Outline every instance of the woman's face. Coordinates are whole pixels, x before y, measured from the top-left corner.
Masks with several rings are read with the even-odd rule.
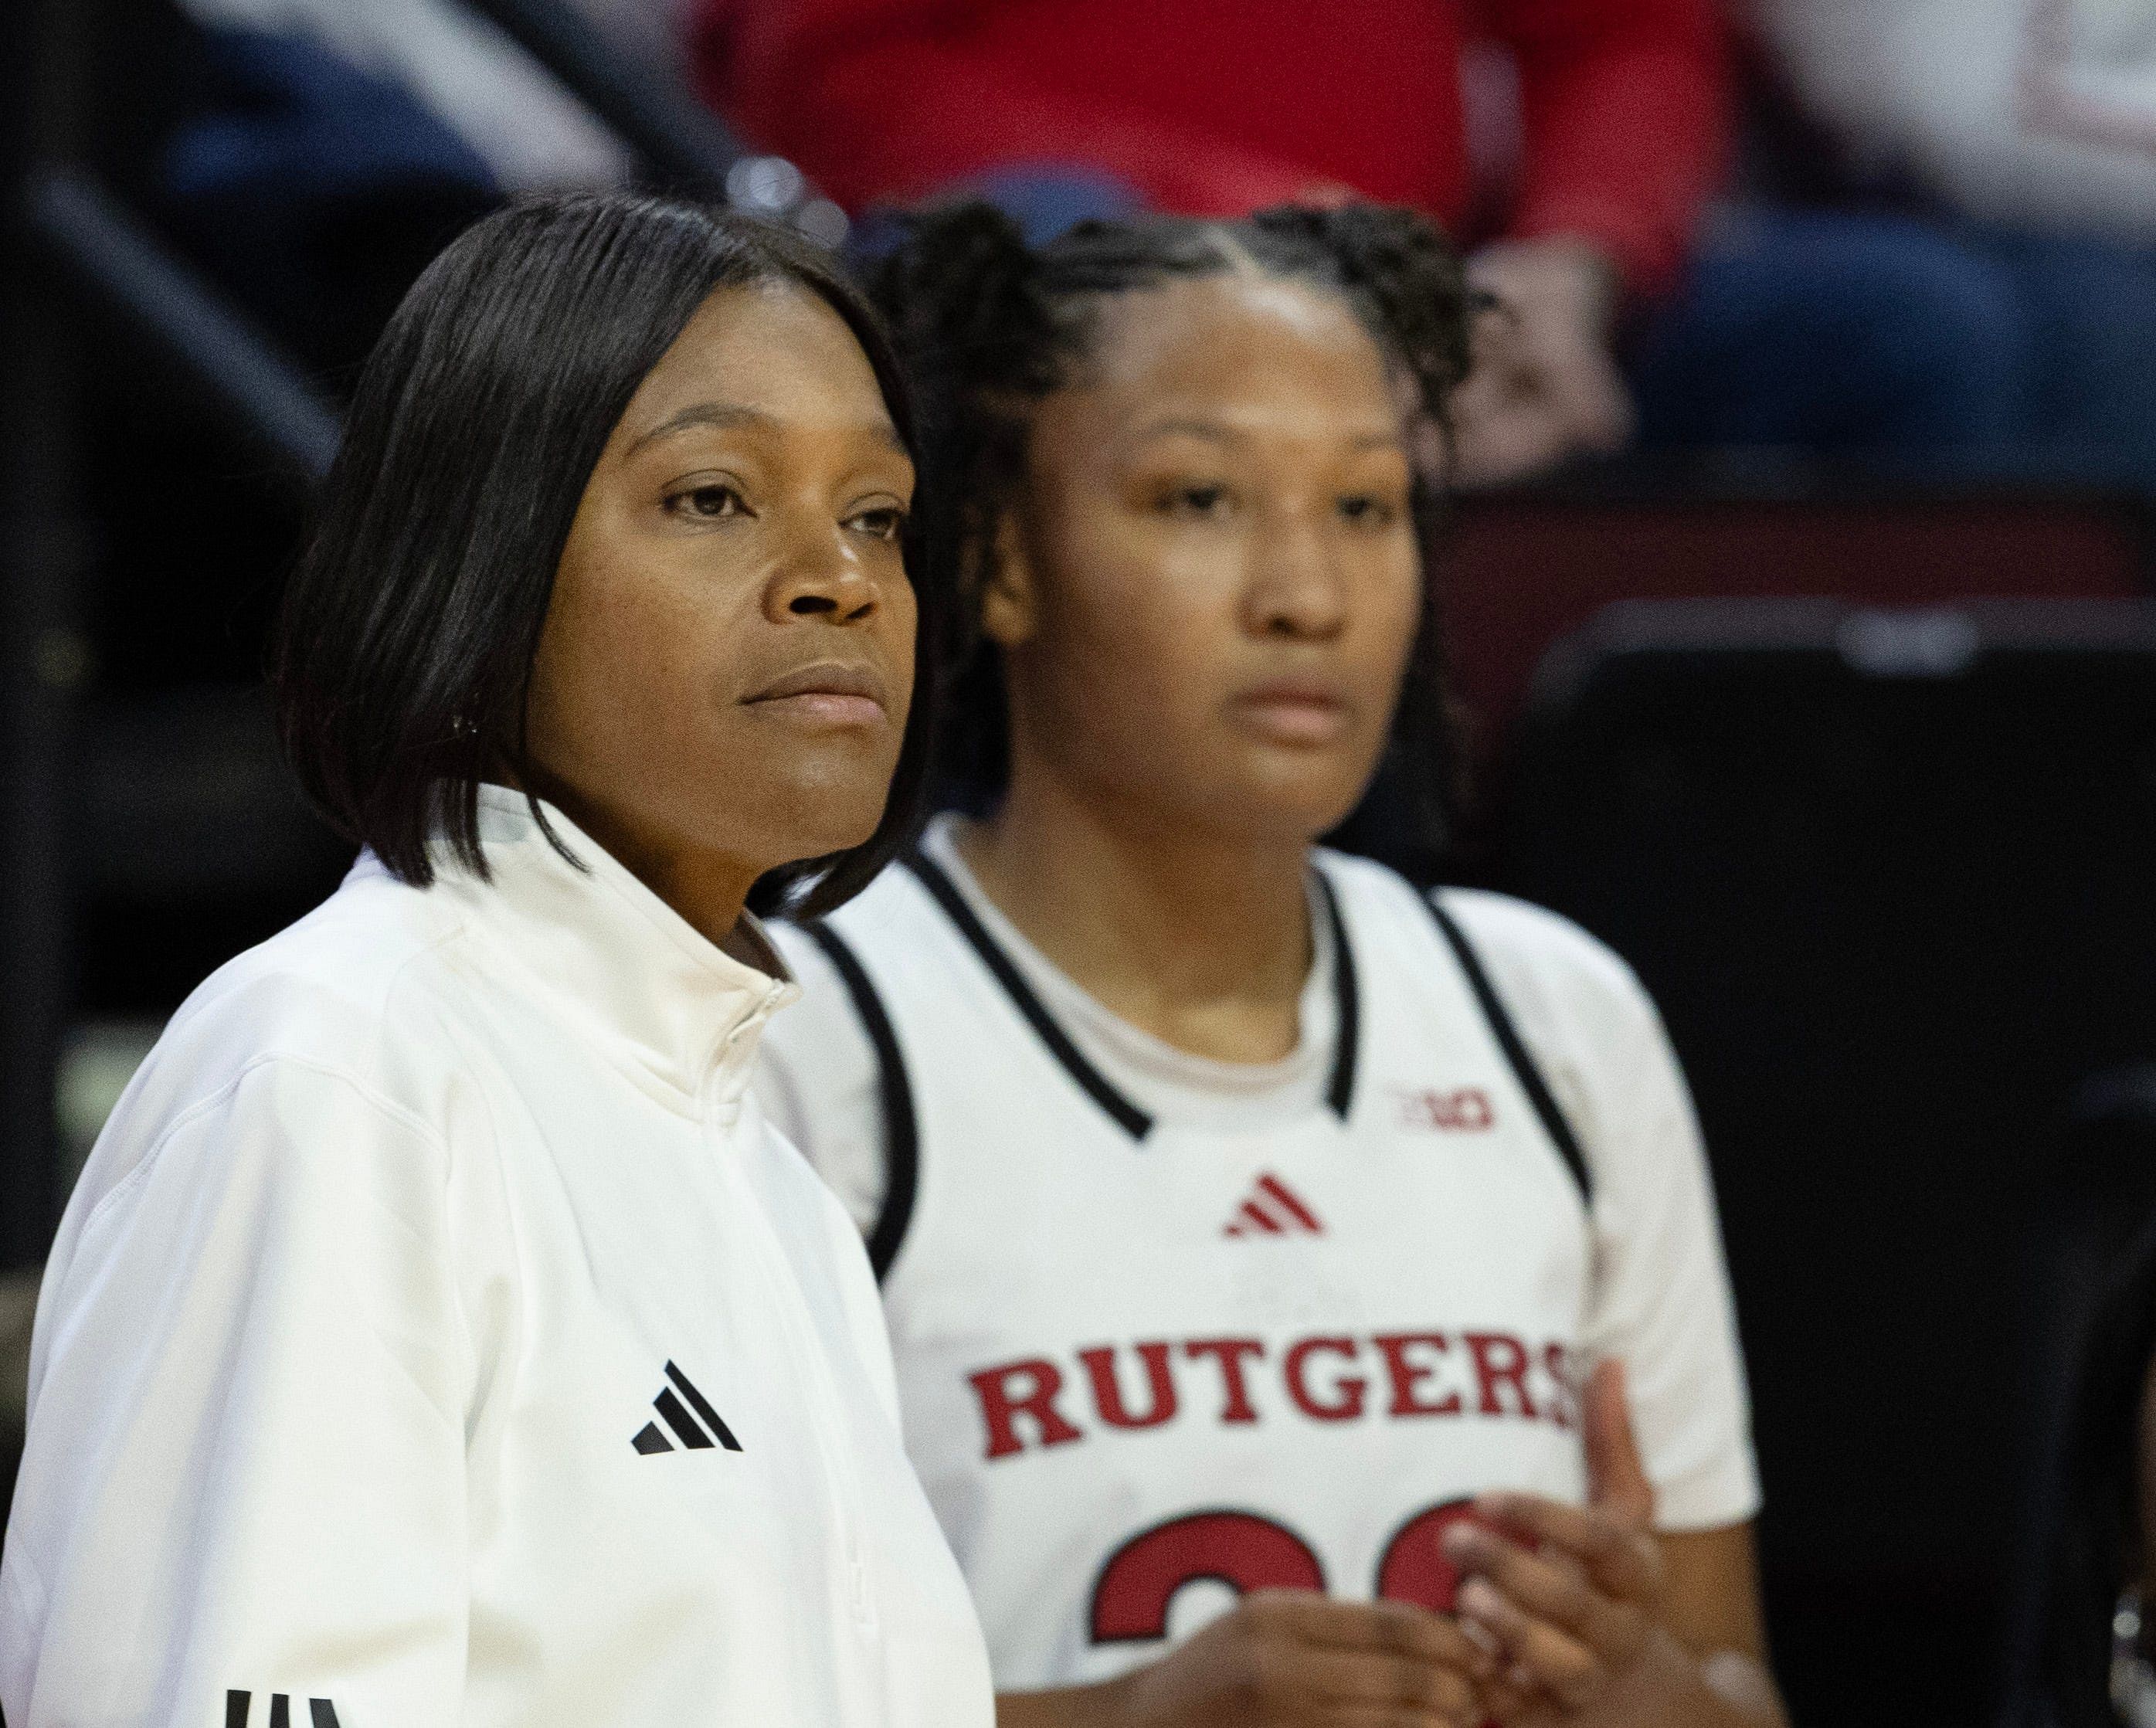
[[[830,854],[866,840],[883,811],[911,695],[916,609],[899,543],[914,477],[867,357],[838,314],[811,291],[773,285],[724,290],[710,297],[638,389],[588,479],[561,559],[535,667],[530,710],[530,752],[542,791],[646,878],[688,868],[752,878],[777,864]]]
[[[1037,408],[1024,490],[983,603],[983,625],[1004,649],[1012,701],[1014,775],[1044,767],[1085,797],[1244,840],[1305,841],[1335,825],[1356,803],[1382,750],[1419,617],[1420,576],[1401,401],[1377,345],[1339,299],[1297,285],[1222,275],[1120,297],[1104,305],[1093,356],[1079,378]]]

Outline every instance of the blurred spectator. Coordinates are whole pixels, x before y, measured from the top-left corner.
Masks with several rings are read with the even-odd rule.
[[[1805,106],[1839,142],[1847,171],[1868,182],[1904,182],[1973,219],[2025,232],[2077,233],[2144,246],[2156,240],[2156,4],[2148,0],[1752,0],[1757,22]]]
[[[187,248],[280,342],[311,365],[337,372],[355,366],[421,266],[449,238],[514,192],[619,183],[632,166],[628,151],[503,32],[455,0],[177,0],[171,8],[193,76],[176,80],[187,91],[144,192]],[[654,3],[627,0],[576,0],[627,53],[658,55],[669,16]]]
[[[500,203],[502,192],[485,160],[396,79],[360,69],[310,36],[214,28],[195,41],[202,100],[177,126],[162,151],[151,191],[158,208],[190,252],[280,345],[311,367],[338,372],[357,365],[418,270],[448,237]]]
[[[2139,254],[1994,237],[1984,245],[1891,210],[1794,208],[1758,200],[1709,209],[1722,177],[1726,72],[1712,0],[1347,0],[1318,9],[1290,0],[1163,5],[1157,0],[701,0],[695,59],[706,93],[754,139],[792,156],[850,207],[978,189],[1018,215],[1037,238],[1084,217],[1149,205],[1200,213],[1352,193],[1421,207],[1478,250],[1475,272],[1514,310],[1486,326],[1481,366],[1459,402],[1463,480],[1489,483],[1626,443],[1897,453],[1995,470],[2034,450],[2107,476],[2156,475],[2145,424],[2156,408],[2155,297]],[[1797,60],[1797,85],[1810,95],[1815,62],[1901,90],[1903,115],[1947,111],[1964,86],[2017,92],[2083,132],[2156,87],[2149,0],[1748,0]],[[2114,160],[2120,210],[2156,197],[2146,156],[2139,177]],[[2018,48],[2010,39],[2035,5],[2036,32]]]
[[[285,38],[326,51],[354,69],[398,85],[484,160],[495,179],[514,191],[613,184],[624,177],[629,157],[616,141],[499,30],[453,0],[182,0],[182,9],[203,27]]]
[[[1931,220],[1886,213],[1852,219],[1868,228],[1881,285],[1909,280],[1884,310],[1912,367],[1943,379],[1959,372],[1969,422],[1988,428],[1984,439],[2055,472],[2156,486],[2156,4],[2148,0],[1750,0],[1754,22],[1806,114],[1830,139],[1843,180],[1860,191],[1938,213]]]
[[[1049,0],[1019,7],[985,0],[706,0],[696,45],[706,90],[749,134],[794,159],[844,204],[919,198],[963,183],[985,190],[1041,236],[1085,215],[1118,213],[1143,203],[1204,214],[1353,194],[1419,207],[1468,239],[1486,241],[1476,272],[1514,310],[1489,326],[1481,374],[1459,407],[1466,478],[1496,479],[1626,440],[1631,413],[1612,346],[1620,305],[1665,291],[1679,267],[1696,215],[1722,171],[1725,69],[1712,0],[1343,0],[1319,9],[1298,0]],[[1517,163],[1474,145],[1506,133],[1507,84],[1469,50],[1486,33],[1517,67]]]

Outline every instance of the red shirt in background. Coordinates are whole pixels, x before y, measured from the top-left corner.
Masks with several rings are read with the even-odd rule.
[[[1199,213],[1237,213],[1331,187],[1421,208],[1461,235],[1476,199],[1460,91],[1462,49],[1477,38],[1507,44],[1519,66],[1523,137],[1515,197],[1502,231],[1516,237],[1575,235],[1600,245],[1635,287],[1652,290],[1675,269],[1722,163],[1726,83],[1715,0],[702,0],[699,65],[709,99],[759,146],[788,156],[844,205],[916,197],[994,170],[1024,166],[1082,165],[1125,180],[1158,207]]]

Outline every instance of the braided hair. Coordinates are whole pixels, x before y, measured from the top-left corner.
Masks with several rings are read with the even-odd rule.
[[[1084,223],[1036,249],[1009,217],[986,203],[963,202],[911,216],[901,243],[875,265],[870,281],[916,387],[922,431],[923,505],[915,520],[916,577],[948,597],[937,736],[942,802],[979,812],[998,797],[1008,777],[1008,723],[999,655],[979,629],[979,599],[993,575],[998,528],[1023,484],[1031,407],[1070,381],[1098,340],[1103,301],[1187,279],[1255,270],[1342,296],[1412,393],[1415,426],[1412,517],[1426,589],[1384,760],[1362,805],[1332,839],[1430,879],[1451,833],[1459,761],[1445,688],[1441,631],[1426,578],[1436,565],[1450,396],[1467,371],[1471,321],[1479,305],[1455,249],[1427,219],[1404,209],[1359,204],[1327,209],[1279,206],[1230,223],[1168,215]]]

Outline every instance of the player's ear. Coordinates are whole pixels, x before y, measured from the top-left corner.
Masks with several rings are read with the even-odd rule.
[[[984,637],[1007,651],[1032,639],[1038,628],[1038,602],[1034,567],[1017,511],[1007,510],[998,520],[981,577],[979,608],[980,626]]]

